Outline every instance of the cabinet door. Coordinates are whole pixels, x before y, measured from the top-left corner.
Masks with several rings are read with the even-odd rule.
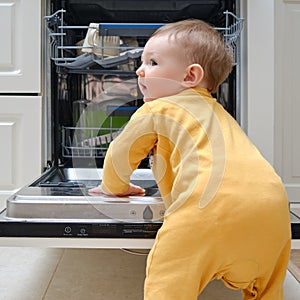
[[[23,185],[28,184],[35,179],[41,174],[41,105],[42,101],[40,96],[0,96],[0,145],[0,192],[18,189]]]
[[[278,134],[276,146],[278,150],[277,159],[281,174],[287,190],[290,202],[300,202],[300,141],[299,137],[300,123],[300,92],[299,88],[300,52],[300,0],[282,0],[275,3],[277,10],[276,21],[276,27],[277,31],[275,65],[276,86],[275,97],[277,112],[275,125],[278,129]]]
[[[13,93],[40,92],[41,58],[41,0],[0,0],[0,62],[0,93]]]

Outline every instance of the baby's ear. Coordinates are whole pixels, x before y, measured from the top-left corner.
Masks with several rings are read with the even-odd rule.
[[[197,86],[200,84],[204,77],[204,71],[201,65],[197,64],[190,64],[186,69],[186,74],[184,78],[183,85],[187,87],[188,88],[192,88]]]

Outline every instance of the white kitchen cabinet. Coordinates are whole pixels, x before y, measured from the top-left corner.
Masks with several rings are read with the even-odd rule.
[[[22,186],[29,183],[41,173],[41,129],[42,125],[41,118],[42,105],[41,88],[41,6],[42,2],[39,0],[0,0],[0,39],[1,43],[0,52],[0,138],[1,142],[0,147],[0,196],[1,204],[7,197],[7,196]]]
[[[278,132],[278,139],[274,149],[278,150],[276,159],[279,169],[287,190],[290,202],[300,202],[300,140],[299,136],[300,124],[300,94],[299,90],[300,78],[299,74],[300,66],[300,0],[282,0],[276,2],[275,10],[276,22],[276,30],[277,34],[275,40],[275,80],[276,82],[275,93],[276,121],[275,126]]]
[[[245,37],[244,56],[242,61],[247,65],[242,67],[243,73],[242,83],[244,87],[244,92],[242,101],[244,106],[247,134],[269,162],[275,166],[274,157],[274,140],[277,134],[274,130],[274,124],[275,120],[274,95],[275,84],[274,79],[274,38],[275,32],[274,23],[274,0],[247,0],[247,5],[243,3],[243,7],[246,11],[243,15],[245,19],[244,35]]]
[[[0,137],[1,141],[0,152],[0,190],[3,192],[17,189],[23,185],[28,184],[41,173],[41,114],[42,110],[41,105],[41,96],[0,96]]]
[[[0,0],[0,39],[1,43],[0,52],[0,93],[40,93],[41,89],[41,12],[41,0]]]
[[[247,133],[262,153],[276,169],[284,182],[290,202],[300,202],[300,141],[299,137],[300,123],[299,117],[300,113],[299,73],[300,67],[300,0],[248,0],[244,7],[245,27],[247,39],[246,44],[247,55],[245,59],[248,71],[243,74],[244,106]]]

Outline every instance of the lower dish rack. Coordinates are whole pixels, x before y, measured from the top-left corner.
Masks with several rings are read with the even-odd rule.
[[[92,128],[70,127],[62,127],[62,152],[63,157],[68,158],[82,158],[87,157],[100,158],[104,158],[110,143],[118,136],[121,130],[120,128]]]
[[[105,115],[98,111],[99,117],[99,127],[82,126],[78,126],[85,118],[89,118],[89,115],[82,114],[78,123],[77,126],[68,127],[64,126],[62,128],[62,156],[66,158],[104,158],[110,144],[120,133],[132,114],[137,110],[137,106],[107,106]]]

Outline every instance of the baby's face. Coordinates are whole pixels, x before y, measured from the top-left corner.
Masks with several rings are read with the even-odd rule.
[[[161,97],[173,95],[178,93],[184,89],[183,82],[186,75],[186,71],[187,65],[184,61],[183,50],[178,48],[178,46],[174,40],[169,38],[166,34],[162,36],[155,36],[149,39],[149,40],[145,46],[142,57],[142,64],[136,72],[139,77],[138,81],[140,90],[144,96],[144,101],[146,102],[154,100]]]

